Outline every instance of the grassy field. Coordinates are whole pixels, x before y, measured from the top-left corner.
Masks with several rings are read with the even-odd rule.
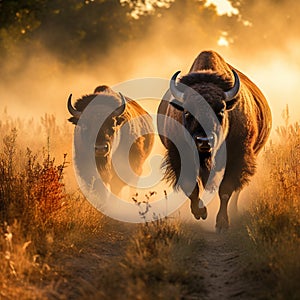
[[[300,157],[300,127],[299,123],[289,124],[289,112],[287,106],[283,113],[284,125],[276,128],[275,141],[271,141],[262,153],[260,167],[253,186],[254,186],[248,194],[252,202],[250,209],[244,215],[240,225],[243,230],[239,227],[237,230],[243,233],[236,233],[244,242],[248,251],[247,257],[250,262],[252,267],[250,269],[258,279],[263,281],[266,287],[265,296],[271,299],[300,299],[300,290],[299,286],[300,276],[300,264],[299,260],[300,246]]]
[[[181,291],[179,282],[185,279],[187,273],[180,266],[182,250],[188,241],[187,235],[183,234],[178,220],[154,220],[153,223],[131,226],[114,221],[104,216],[92,207],[80,194],[73,178],[70,171],[70,154],[57,154],[59,150],[63,153],[70,152],[71,138],[67,125],[57,126],[54,116],[45,116],[38,124],[32,120],[26,121],[12,118],[4,113],[0,126],[1,130],[0,173],[0,269],[0,299],[50,299],[89,298],[122,299],[126,298],[151,299],[156,295],[164,299],[171,293],[174,299],[179,299]],[[103,251],[108,253],[108,262],[99,264],[99,270],[92,276],[91,270],[97,259],[91,261],[89,256],[101,256]],[[82,265],[82,255],[87,255],[85,261],[86,271]],[[31,132],[26,132],[25,128],[31,128]],[[118,248],[122,249],[122,253],[118,252]],[[56,152],[56,157],[51,155]],[[56,161],[59,156],[60,162]]]
[[[206,288],[201,280],[206,266],[196,256],[201,255],[206,243],[199,228],[191,230],[191,225],[184,224],[176,217],[139,225],[125,224],[109,219],[93,208],[79,192],[74,179],[71,164],[72,127],[65,124],[57,125],[54,117],[46,115],[38,122],[32,120],[26,121],[12,118],[4,113],[0,123],[0,293],[0,299],[188,299],[189,295],[204,295]],[[244,275],[264,283],[264,289],[258,292],[262,298],[283,299],[300,299],[300,264],[298,258],[300,251],[300,198],[299,176],[300,172],[300,124],[289,125],[287,109],[284,126],[277,128],[277,135],[263,151],[257,176],[248,196],[252,202],[250,209],[245,212],[238,225],[232,228],[230,242],[242,250],[241,259],[245,261]]]
[[[38,125],[33,120],[25,121],[14,119],[4,115],[0,124],[1,131],[0,172],[0,224],[1,228],[0,241],[0,299],[42,299],[54,293],[56,288],[52,286],[57,280],[57,275],[50,262],[53,254],[71,250],[101,231],[103,224],[103,217],[87,203],[77,191],[68,192],[64,179],[69,157],[65,154],[60,155],[61,161],[57,162],[50,153],[51,143],[61,148],[61,143],[64,138],[64,131],[56,125],[54,117],[45,116]]]

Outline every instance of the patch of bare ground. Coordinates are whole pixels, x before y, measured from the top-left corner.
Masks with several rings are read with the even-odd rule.
[[[242,244],[235,240],[234,233],[230,232],[220,234],[203,230],[195,225],[190,225],[190,230],[194,232],[197,230],[197,235],[195,232],[191,244],[191,248],[195,244],[199,244],[199,242],[205,240],[202,243],[202,248],[195,251],[187,266],[193,270],[191,274],[198,271],[202,276],[202,282],[198,282],[204,287],[204,292],[199,293],[189,286],[183,299],[203,299],[207,300],[224,299],[264,299],[260,292],[264,289],[259,279],[254,277],[252,273],[250,277],[248,270],[249,263],[245,258],[245,249]]]
[[[128,238],[133,230],[133,226],[129,224],[121,224],[114,221],[110,221],[105,225],[104,232],[98,235],[94,235],[92,239],[87,239],[80,245],[76,245],[71,244],[69,248],[55,254],[52,258],[52,264],[54,267],[56,276],[55,283],[56,287],[54,290],[57,292],[49,294],[49,299],[89,299],[94,295],[99,293],[99,280],[108,269],[118,267],[120,259],[122,258],[128,242]]]
[[[163,243],[155,246],[159,253],[154,254],[147,251],[154,251],[149,240],[155,234],[152,230],[163,228],[167,225],[160,225],[151,229],[143,229],[143,236],[139,231],[140,225],[126,224],[115,222],[110,222],[105,229],[106,234],[87,241],[83,244],[53,257],[57,274],[57,281],[56,294],[49,295],[49,299],[130,299],[169,299],[202,299],[206,300],[215,299],[263,299],[260,293],[263,289],[260,280],[246,272],[249,262],[243,258],[246,250],[235,240],[231,232],[220,234],[203,230],[200,225],[191,223],[182,225],[182,233],[178,236],[181,240],[173,239],[172,246]],[[154,244],[158,242],[155,236]]]

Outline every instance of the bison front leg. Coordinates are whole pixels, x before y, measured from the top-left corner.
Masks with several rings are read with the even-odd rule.
[[[241,191],[239,190],[237,191],[236,191],[232,194],[229,205],[229,214],[231,219],[233,218],[237,218],[239,212],[238,207],[238,202],[239,196]]]
[[[221,232],[228,229],[229,227],[229,221],[227,209],[229,200],[234,190],[231,186],[226,184],[222,183],[220,187],[219,193],[220,201],[220,207],[217,215],[216,222],[216,230],[217,232]]]
[[[207,209],[204,205],[201,199],[199,199],[199,187],[197,183],[192,193],[189,197],[191,201],[190,208],[191,206],[191,211],[196,219],[199,220],[200,218],[205,219],[207,218]]]

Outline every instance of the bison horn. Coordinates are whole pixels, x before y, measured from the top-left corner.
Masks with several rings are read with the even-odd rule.
[[[240,82],[239,77],[236,71],[234,70],[232,70],[235,79],[234,84],[234,85],[229,91],[225,92],[225,101],[229,101],[236,97],[239,91],[240,87]]]
[[[185,101],[184,100],[184,93],[178,90],[176,82],[176,79],[178,75],[181,71],[177,71],[172,77],[170,83],[170,90],[173,97],[177,100],[181,102]]]
[[[79,119],[81,115],[81,112],[78,111],[73,107],[71,102],[72,94],[69,95],[71,96],[69,96],[67,104],[68,110],[72,116],[73,116]]]
[[[122,104],[120,105],[126,105],[126,99],[120,91],[119,93],[120,95],[122,100]]]
[[[126,105],[127,101],[125,97],[124,97],[122,93],[119,92],[119,94],[121,98],[122,102],[120,106],[115,110],[114,114],[119,116],[120,115],[124,112]]]

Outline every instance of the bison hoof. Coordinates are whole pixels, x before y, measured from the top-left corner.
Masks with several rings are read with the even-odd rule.
[[[200,211],[202,208],[203,211],[201,215],[201,217],[204,221],[207,217],[207,208],[205,207],[201,208]]]
[[[220,234],[225,233],[227,232],[229,227],[220,227],[216,226],[216,233]]]
[[[204,221],[207,217],[207,210],[205,206],[201,208],[197,208],[196,210],[192,210],[193,216],[194,214],[195,219],[199,220],[201,217]]]

